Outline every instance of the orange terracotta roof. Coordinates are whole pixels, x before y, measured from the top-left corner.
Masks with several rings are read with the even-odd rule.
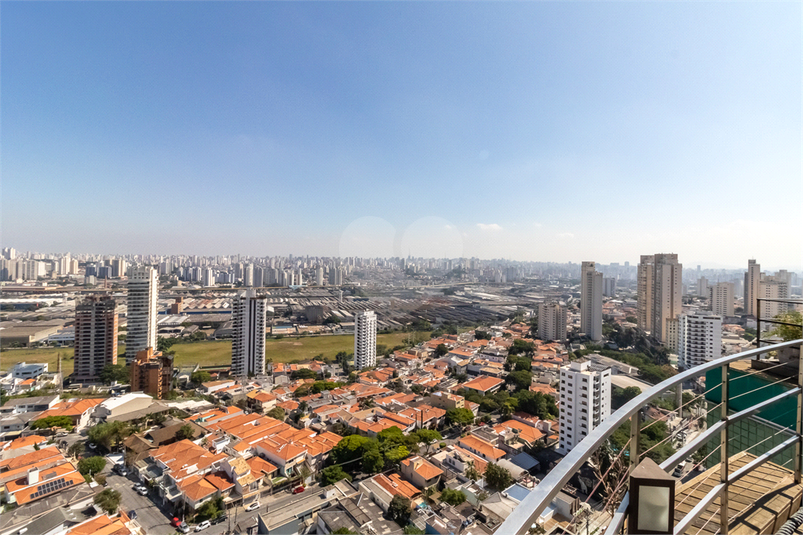
[[[63,458],[63,456],[55,446],[51,446],[16,457],[0,461],[0,469],[8,470],[10,471],[40,462],[47,459],[60,457]]]
[[[407,467],[412,466],[413,470],[425,480],[427,481],[443,474],[442,470],[436,467],[421,457],[417,456],[412,458],[402,460],[401,462],[402,466]]]
[[[53,416],[80,416],[87,411],[95,407],[105,400],[105,398],[86,398],[74,401],[66,401],[58,403],[48,410],[41,413],[37,419],[37,420]]]
[[[67,531],[65,535],[128,535],[132,532],[125,525],[129,520],[126,514],[122,513],[118,518],[111,518],[106,514],[96,517],[74,527]]]
[[[469,388],[478,391],[485,392],[504,383],[503,379],[487,376],[478,376],[478,377],[461,385],[464,388]]]
[[[43,436],[37,435],[31,435],[24,437],[20,437],[10,442],[6,448],[7,449],[11,450],[29,446],[33,446],[37,444],[41,444],[47,442],[48,438]]]
[[[473,435],[469,435],[459,439],[458,443],[465,448],[471,450],[478,452],[486,458],[490,459],[497,460],[505,456],[505,452],[484,441]]]
[[[411,500],[420,494],[420,491],[415,487],[409,483],[401,479],[398,474],[393,473],[388,477],[382,474],[379,474],[372,479],[374,481],[392,495],[400,495]]]
[[[218,488],[207,480],[203,475],[193,475],[195,476],[190,476],[177,483],[178,488],[189,498],[196,502],[217,492]]]
[[[263,477],[257,474],[268,475],[274,473],[277,469],[277,467],[265,460],[260,457],[256,456],[252,456],[246,460],[246,462],[250,468],[252,473],[259,477]]]

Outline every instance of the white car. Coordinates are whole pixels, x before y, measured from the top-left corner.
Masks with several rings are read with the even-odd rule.
[[[195,531],[198,532],[203,530],[211,526],[211,524],[209,520],[205,520],[196,526]]]
[[[261,504],[257,501],[255,501],[246,506],[245,510],[248,512],[253,511],[259,508]]]
[[[87,445],[89,449],[94,450],[97,448],[96,444],[92,443],[88,443]]]
[[[148,491],[147,488],[143,487],[137,489],[137,493],[142,496],[146,496],[148,495]]]

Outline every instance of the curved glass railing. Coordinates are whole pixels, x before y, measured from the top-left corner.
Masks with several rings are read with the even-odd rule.
[[[796,427],[792,429],[781,426],[778,433],[785,433],[777,443],[745,466],[729,472],[726,464],[721,472],[727,475],[682,519],[675,524],[674,535],[683,534],[694,520],[717,498],[727,500],[727,490],[729,485],[781,452],[795,445],[794,462],[795,482],[801,482],[801,410],[803,406],[803,366],[799,366],[795,387],[754,403],[744,403],[751,398],[743,393],[732,396],[728,396],[729,378],[730,364],[741,360],[757,358],[769,352],[797,347],[803,355],[803,339],[764,346],[708,362],[679,373],[632,399],[597,426],[555,466],[533,491],[528,494],[495,532],[521,535],[527,533],[538,521],[543,512],[579,469],[611,436],[624,423],[631,421],[631,431],[628,454],[631,469],[636,466],[643,452],[639,454],[640,414],[643,407],[672,389],[677,389],[677,398],[681,399],[682,385],[689,381],[718,370],[722,371],[721,380],[717,387],[717,399],[727,399],[728,403],[715,405],[709,415],[718,410],[720,417],[715,421],[710,422],[706,429],[660,464],[661,468],[669,473],[682,462],[705,445],[718,441],[720,446],[708,454],[718,453],[720,462],[727,462],[729,450],[728,445],[728,431],[731,426],[779,403],[796,401]],[[625,520],[629,497],[625,494],[618,509],[609,523],[605,535],[612,535],[620,531]],[[721,510],[722,532],[727,533],[727,504]],[[746,396],[735,413],[733,400],[737,397]],[[765,386],[771,386],[789,379],[783,379]],[[765,368],[755,372],[762,373],[771,368]],[[787,362],[777,366],[788,366]]]

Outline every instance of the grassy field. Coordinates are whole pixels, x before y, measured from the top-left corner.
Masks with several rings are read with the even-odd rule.
[[[73,358],[74,350],[70,347],[63,348],[43,348],[21,349],[10,349],[0,352],[0,370],[7,371],[17,363],[21,362],[38,363],[47,363],[49,371],[55,372],[57,369],[58,354],[61,353],[62,361],[62,369],[66,375],[72,373],[73,369]]]
[[[321,354],[333,360],[339,351],[353,352],[354,336],[348,335],[269,339],[266,343],[266,357],[276,362],[286,362],[311,358]],[[175,364],[178,366],[197,363],[203,366],[229,364],[231,356],[231,341],[208,341],[210,342],[178,343],[171,347],[175,352]],[[0,352],[0,370],[8,370],[17,362],[47,362],[51,371],[56,371],[58,353],[62,354],[62,365],[65,375],[73,372],[73,348],[35,348],[33,349],[11,349]],[[378,334],[376,343],[386,345],[389,349],[395,346],[404,344],[410,335],[406,333]],[[429,339],[429,333],[416,333],[418,340]],[[119,346],[118,356],[124,355],[125,346]]]

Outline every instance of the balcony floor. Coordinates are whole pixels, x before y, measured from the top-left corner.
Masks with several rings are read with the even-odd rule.
[[[728,493],[729,525],[729,535],[775,534],[788,518],[790,511],[794,513],[800,507],[803,485],[795,484],[793,472],[768,461],[730,486]],[[717,465],[679,487],[676,496],[675,520],[679,521],[715,486],[720,483],[719,466]],[[691,525],[686,532],[687,535],[711,535],[720,533],[719,514],[720,501],[718,497],[708,507]],[[732,473],[757,457],[744,451],[730,458],[730,472]]]

